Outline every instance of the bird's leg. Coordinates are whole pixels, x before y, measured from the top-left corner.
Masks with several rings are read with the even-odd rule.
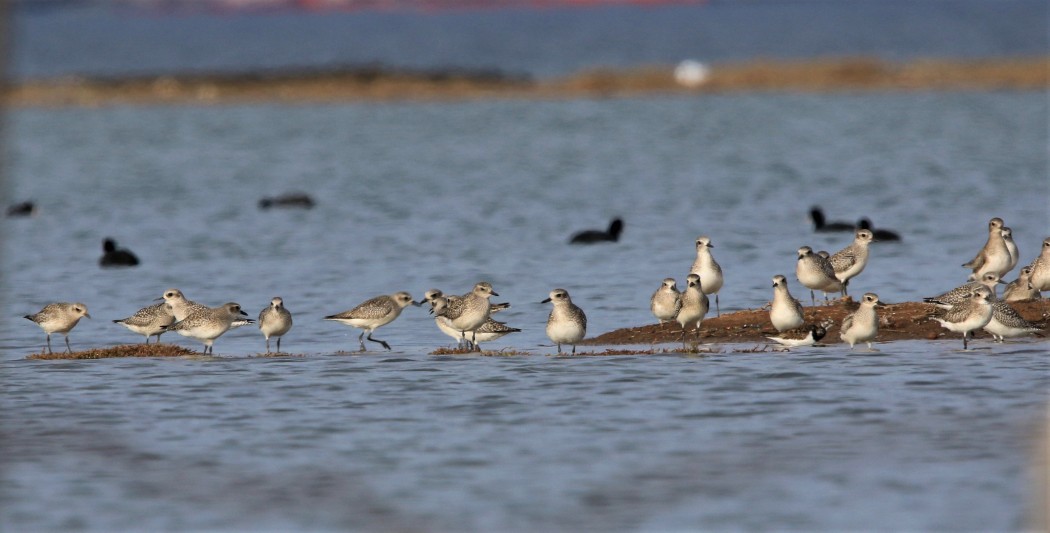
[[[67,353],[72,353],[71,347],[68,338],[68,336],[69,335],[65,336],[65,342],[67,346]]]
[[[360,351],[365,353],[366,349],[363,339],[366,331],[362,331],[361,335],[359,336],[360,350]]]
[[[278,337],[276,343],[277,353],[280,353],[280,349],[281,337]]]
[[[48,352],[49,354],[53,354],[50,341],[50,333],[46,334],[47,342],[47,346]]]
[[[269,339],[267,336],[266,341],[266,352],[269,353],[270,353],[270,346]]]
[[[391,350],[390,346],[386,342],[381,340],[375,339],[372,337],[372,333],[373,332],[369,331],[367,339],[370,341],[380,343],[385,349],[390,350]]]

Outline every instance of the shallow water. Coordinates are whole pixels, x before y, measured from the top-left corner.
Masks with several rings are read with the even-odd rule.
[[[783,353],[741,353],[726,345],[713,354],[557,359],[543,333],[548,290],[564,286],[588,313],[590,334],[652,322],[647,299],[667,275],[682,279],[693,259],[693,238],[710,234],[727,279],[720,298],[723,311],[759,307],[771,298],[770,277],[783,272],[798,297],[794,251],[803,244],[834,251],[849,242],[844,235],[814,235],[804,216],[810,204],[821,204],[835,220],[866,216],[905,235],[903,244],[878,243],[867,270],[850,285],[854,295],[873,290],[886,302],[914,300],[965,281],[964,263],[982,246],[988,218],[1004,217],[1028,263],[1050,228],[1045,95],[1033,93],[757,95],[558,102],[28,110],[11,113],[7,156],[11,198],[38,200],[39,217],[4,220],[2,315],[4,490],[0,523],[11,529],[381,529],[474,530],[599,529],[1016,529],[1023,526],[1029,439],[1046,408],[1050,371],[1046,340],[1030,339],[963,352],[958,338],[878,344],[876,354],[834,346]],[[141,341],[109,320],[130,315],[171,286],[208,305],[237,300],[253,315],[279,294],[297,321],[281,345],[301,357],[255,358],[265,345],[254,327],[235,330],[216,341],[216,358],[56,361],[23,360],[44,343],[41,330],[19,317],[55,300],[84,301],[93,315],[70,334],[74,349]],[[423,310],[412,308],[376,334],[395,350],[338,356],[357,347],[357,330],[320,320],[376,294],[437,288],[461,293],[483,278],[514,306],[499,317],[524,330],[487,346],[531,353],[513,357],[434,357],[430,351],[450,344]],[[601,226],[617,214],[627,221],[622,243],[580,248],[563,244],[573,230]],[[94,265],[107,234],[138,253],[144,265],[132,270],[101,270]],[[292,189],[308,190],[319,202],[311,211],[259,211],[258,198]],[[198,349],[198,342],[168,334],[163,340]]]

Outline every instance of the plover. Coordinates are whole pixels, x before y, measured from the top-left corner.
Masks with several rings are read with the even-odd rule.
[[[360,347],[362,352],[366,351],[364,340],[366,332],[368,341],[379,343],[387,350],[391,350],[389,344],[384,341],[372,338],[374,330],[395,320],[408,305],[420,305],[414,301],[408,292],[402,291],[389,295],[380,295],[363,302],[352,309],[338,314],[326,316],[324,320],[336,321],[349,326],[363,329],[359,339]]]
[[[1006,276],[1004,275],[1015,268],[1019,260],[1019,251],[1016,243],[1012,237],[1012,229],[1004,226],[1001,230],[1001,235],[1008,252],[1010,259],[1005,271],[1000,273],[1001,278]]]
[[[1050,236],[1043,241],[1040,254],[1029,266],[1031,267],[1030,282],[1035,290],[1041,292],[1050,290]]]
[[[660,286],[651,297],[650,308],[654,316],[662,323],[673,320],[678,313],[681,306],[681,296],[677,288],[675,278],[665,278]]]
[[[682,342],[685,343],[686,330],[689,325],[695,324],[696,339],[699,340],[700,334],[700,327],[704,318],[709,310],[709,300],[702,290],[702,284],[700,276],[696,274],[688,274],[687,279],[687,287],[681,294],[680,301],[681,305],[675,320],[682,326]]]
[[[23,317],[39,325],[46,333],[48,354],[53,353],[49,336],[53,333],[60,333],[64,335],[68,353],[72,352],[68,338],[68,334],[77,324],[82,317],[91,318],[86,305],[82,303],[57,302],[45,306],[37,313]]]
[[[994,340],[1004,343],[1005,337],[1018,337],[1042,331],[1038,325],[1027,321],[1013,308],[1003,301],[993,301],[992,306],[992,319],[982,328],[992,335]]]
[[[848,295],[848,282],[863,271],[868,261],[869,251],[869,245],[873,240],[873,236],[870,230],[860,229],[855,232],[855,237],[853,243],[832,255],[829,260],[835,272],[837,278],[842,284],[842,296]]]
[[[624,224],[621,218],[614,218],[610,223],[607,230],[587,230],[574,234],[570,239],[569,244],[590,244],[604,242],[617,242],[624,229]]]
[[[939,323],[945,328],[951,331],[963,333],[964,349],[968,349],[968,337],[971,332],[983,328],[991,321],[993,312],[991,303],[992,293],[988,288],[983,285],[972,289],[970,295],[947,309],[940,309],[930,317]]]
[[[1039,291],[1035,290],[1030,281],[1032,269],[1031,265],[1020,268],[1018,278],[1008,284],[1004,290],[1002,300],[1007,302],[1016,301],[1023,301],[1036,299],[1040,299],[1041,296]]]
[[[696,239],[695,243],[696,247],[696,258],[690,270],[690,273],[698,274],[702,280],[702,289],[705,294],[710,295],[715,294],[716,310],[716,315],[720,316],[719,298],[718,293],[723,285],[723,276],[721,267],[714,259],[710,250],[713,246],[709,237],[702,235]]]
[[[520,333],[521,329],[508,326],[503,322],[496,321],[490,317],[489,319],[474,331],[478,344],[495,340],[515,331]],[[464,339],[461,332],[453,328],[449,319],[444,316],[435,316],[435,322],[440,331],[451,337],[461,345]],[[424,295],[424,301],[431,303],[432,315],[435,308],[447,306],[447,300],[439,289],[429,289]],[[490,305],[490,314],[510,308],[510,303],[496,303]]]
[[[824,292],[826,297],[828,292],[842,292],[842,284],[835,275],[834,269],[828,259],[813,252],[812,247],[804,246],[798,249],[798,260],[796,264],[796,275],[800,283],[811,290],[811,300],[815,306],[815,291],[819,290]]]
[[[812,206],[809,212],[810,218],[814,225],[815,232],[853,232],[855,228],[854,225],[846,222],[838,221],[828,222],[822,210],[819,206]]]
[[[843,320],[840,330],[840,338],[850,344],[851,349],[858,343],[866,343],[868,348],[872,350],[872,341],[877,337],[879,326],[879,320],[875,307],[882,306],[877,295],[873,293],[866,293],[863,297],[858,310],[846,316]]]
[[[784,346],[791,347],[812,346],[824,338],[827,333],[827,328],[830,324],[820,323],[822,324],[812,324],[791,330],[783,332],[778,336],[767,336],[766,338],[778,343]]]
[[[866,229],[872,232],[875,241],[900,241],[901,239],[900,235],[896,232],[891,230],[880,228],[873,228],[871,221],[867,218],[862,218],[858,220],[856,227],[859,229]]]
[[[201,340],[205,344],[204,354],[213,353],[213,342],[230,329],[234,321],[244,321],[248,323],[255,323],[250,319],[246,319],[247,314],[242,310],[240,305],[233,301],[214,308],[196,308],[185,318],[167,327],[165,331],[176,331],[181,335]]]
[[[968,282],[940,295],[933,297],[923,298],[924,302],[933,304],[943,308],[947,308],[970,297],[974,289],[983,286],[989,289],[994,300],[996,292],[997,285],[1003,283],[995,272],[989,272],[982,275],[980,280]]]
[[[800,302],[792,297],[787,286],[787,281],[784,275],[777,275],[772,278],[774,294],[770,310],[770,320],[779,333],[800,327],[804,323],[803,308]]]
[[[984,246],[974,259],[961,266],[971,269],[974,275],[974,279],[979,279],[987,272],[994,272],[1001,277],[1005,275],[1010,261],[1010,255],[1002,235],[1001,230],[1004,224],[1002,219],[997,217],[990,220],[988,224],[988,237]]]
[[[546,335],[558,346],[558,353],[562,354],[561,344],[573,344],[572,354],[575,354],[576,344],[583,339],[586,333],[587,318],[584,312],[572,302],[568,292],[564,289],[556,288],[549,293],[549,297],[540,303],[553,302],[553,308],[549,315],[546,327]]]
[[[192,312],[210,309],[207,306],[188,300],[179,289],[172,288],[165,291],[161,297],[155,300],[162,300],[170,305],[176,321],[180,321],[186,319]]]
[[[280,352],[281,337],[289,331],[293,324],[292,316],[289,310],[284,307],[282,298],[278,297],[273,297],[269,306],[261,310],[258,319],[258,326],[265,338],[267,353],[270,353],[270,336],[276,337],[276,352]]]
[[[476,284],[470,293],[460,296],[446,296],[447,303],[440,308],[431,310],[435,316],[443,316],[449,319],[449,324],[460,333],[461,339],[466,342],[466,332],[471,332],[470,344],[472,348],[477,349],[476,331],[491,315],[491,305],[489,300],[490,296],[498,296],[489,282],[482,281]]]
[[[103,242],[103,254],[99,261],[99,265],[105,268],[112,267],[138,266],[139,260],[130,250],[118,248],[116,241],[111,238],[106,238]]]
[[[167,302],[162,302],[140,309],[129,317],[111,322],[122,325],[134,332],[145,336],[145,343],[149,345],[149,338],[155,335],[159,344],[160,337],[175,320],[171,307]]]

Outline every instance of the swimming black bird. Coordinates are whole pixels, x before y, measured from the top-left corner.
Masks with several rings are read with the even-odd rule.
[[[860,218],[857,224],[857,229],[865,229],[870,230],[873,234],[875,241],[900,241],[901,239],[900,235],[892,230],[880,229],[873,229],[870,220],[867,218]]]
[[[617,242],[625,226],[621,218],[614,218],[610,223],[607,231],[597,230],[588,230],[580,232],[572,236],[569,242],[571,244],[590,244],[604,242]]]
[[[809,214],[814,226],[815,232],[852,232],[856,229],[853,224],[839,221],[827,222],[822,209],[818,206],[813,206],[810,210]]]
[[[99,262],[100,267],[116,267],[135,266],[139,264],[138,258],[129,250],[117,248],[116,242],[110,238],[106,238],[103,242],[103,247],[104,253]]]
[[[310,209],[315,205],[314,201],[308,194],[296,192],[292,192],[272,197],[267,197],[260,199],[258,204],[260,209],[268,209],[272,207],[293,208],[297,208]]]
[[[11,205],[6,209],[6,217],[22,217],[35,215],[36,211],[35,205],[31,200]]]

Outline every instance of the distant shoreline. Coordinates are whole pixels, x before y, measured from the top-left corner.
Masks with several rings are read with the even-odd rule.
[[[702,83],[687,87],[675,79],[674,66],[651,66],[623,69],[595,69],[550,79],[537,79],[490,70],[451,69],[418,71],[372,66],[329,69],[293,69],[240,73],[110,77],[68,77],[10,82],[3,91],[3,105],[12,108],[43,107],[90,107],[116,105],[213,105],[259,103],[339,103],[415,101],[462,101],[488,99],[558,99],[627,97],[649,94],[713,94],[747,92],[758,92],[937,91],[1046,91],[1050,86],[1050,56],[967,60],[935,59],[896,63],[866,57],[801,60],[755,60],[746,62],[709,64]]]

